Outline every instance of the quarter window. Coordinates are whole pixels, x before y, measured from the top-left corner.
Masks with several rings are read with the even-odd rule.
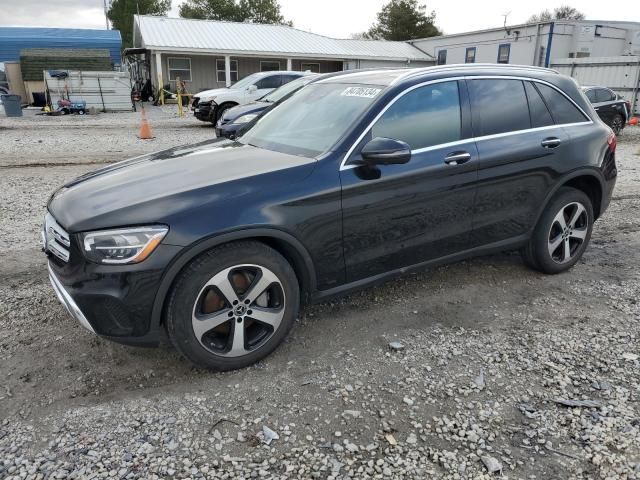
[[[536,87],[542,95],[547,105],[556,124],[563,124],[584,122],[588,120],[573,103],[568,100],[565,96],[547,85],[538,83]]]
[[[528,105],[523,82],[519,80],[491,79],[482,79],[469,81],[474,114],[473,121],[474,133],[477,137],[527,129],[531,128]]]
[[[509,63],[510,51],[510,44],[501,44],[500,46],[499,44],[498,52],[497,63],[507,64]]]
[[[190,58],[183,58],[169,57],[167,60],[169,79],[170,81],[174,81],[178,78],[184,81],[191,82],[191,62]]]
[[[548,126],[555,124],[542,98],[537,90],[531,82],[525,82],[525,89],[529,106],[530,117],[532,128]]]
[[[225,59],[216,59],[216,73],[218,82],[226,82],[225,71]],[[238,80],[238,60],[230,60],[230,78],[232,83]]]
[[[465,63],[475,63],[476,53],[476,47],[470,47],[466,49],[465,59]]]
[[[411,91],[400,98],[385,112],[372,128],[372,137],[384,137],[396,139],[408,143],[413,150],[456,141],[461,139],[461,113],[458,86],[458,82],[450,81],[421,87]]]

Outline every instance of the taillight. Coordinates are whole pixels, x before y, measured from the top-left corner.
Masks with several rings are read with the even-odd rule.
[[[617,139],[616,135],[612,132],[608,135],[607,141],[609,148],[609,149],[612,153],[615,152],[617,145]]]

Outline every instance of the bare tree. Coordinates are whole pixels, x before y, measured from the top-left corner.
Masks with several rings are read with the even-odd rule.
[[[563,5],[556,8],[552,12],[547,9],[544,10],[538,14],[533,15],[528,19],[527,23],[531,23],[546,22],[554,20],[581,20],[585,19],[585,15],[575,8],[567,5]]]

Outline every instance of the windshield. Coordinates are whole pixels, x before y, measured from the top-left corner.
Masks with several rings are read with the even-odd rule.
[[[260,99],[260,101],[269,102],[274,103],[282,99],[288,95],[294,92],[311,81],[314,77],[310,75],[311,76],[304,76],[296,79],[269,93]]]
[[[303,156],[314,157],[328,150],[345,132],[358,117],[369,107],[382,91],[382,87],[331,83],[318,83],[309,85],[259,119],[256,124],[239,139],[240,143],[248,144],[262,148]]]
[[[240,80],[228,88],[235,89],[240,89],[244,88],[253,84],[260,78],[262,78],[262,75],[256,74],[252,74]]]

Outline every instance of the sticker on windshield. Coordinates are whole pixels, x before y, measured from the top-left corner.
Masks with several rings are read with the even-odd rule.
[[[378,88],[364,87],[347,87],[341,94],[341,96],[359,97],[366,98],[373,98],[382,90]]]

